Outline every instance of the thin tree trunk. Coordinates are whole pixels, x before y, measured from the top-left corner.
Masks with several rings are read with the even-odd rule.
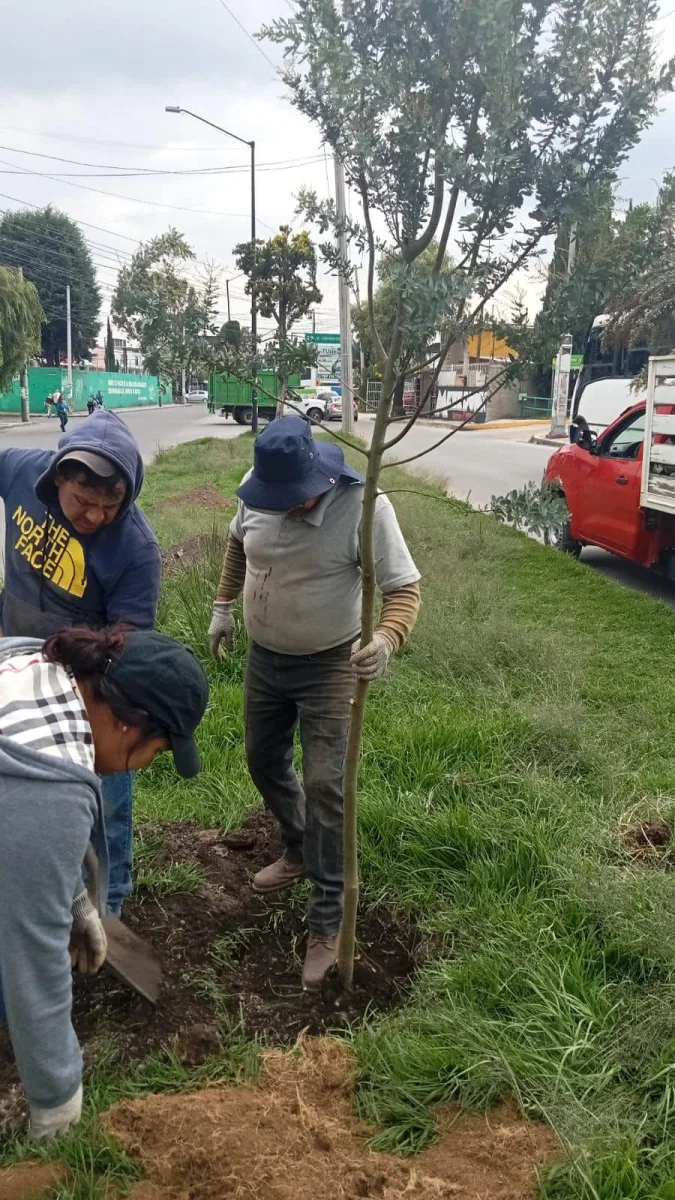
[[[340,935],[338,958],[339,973],[346,987],[351,987],[353,975],[359,890],[358,855],[358,778],[368,685],[366,681],[358,680],[355,685],[346,752],[344,774],[344,821],[343,844],[344,868],[344,907]],[[374,518],[380,473],[394,386],[393,366],[400,343],[395,334],[396,351],[390,351],[380,402],[376,414],[365,482],[360,545],[362,581],[361,645],[365,646],[374,636],[376,587],[374,542]]]

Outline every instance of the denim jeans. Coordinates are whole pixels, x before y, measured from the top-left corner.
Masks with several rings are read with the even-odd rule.
[[[109,868],[108,911],[118,916],[124,901],[132,892],[133,834],[132,811],[133,772],[127,771],[103,777],[101,783],[103,810],[108,846]]]
[[[329,936],[339,931],[342,914],[343,890],[343,770],[354,682],[348,643],[331,650],[308,656],[278,655],[252,643],[249,653],[245,684],[246,753],[250,774],[264,801],[280,823],[285,852],[289,859],[302,859],[312,890],[308,906],[308,924],[311,936]],[[295,730],[298,726],[303,755],[303,782],[302,786],[293,767]]]

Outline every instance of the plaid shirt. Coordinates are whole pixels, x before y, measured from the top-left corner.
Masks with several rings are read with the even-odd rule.
[[[30,749],[49,756],[69,759],[78,765],[94,771],[94,751],[92,734],[86,710],[75,680],[63,666],[46,662],[40,653],[31,652],[13,656],[0,664],[0,734]]]

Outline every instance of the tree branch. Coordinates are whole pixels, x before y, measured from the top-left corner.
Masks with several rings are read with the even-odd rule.
[[[499,388],[495,388],[486,395],[479,406],[461,422],[456,425],[452,430],[434,445],[427,448],[419,453],[402,460],[395,460],[392,462],[383,462],[382,469],[393,466],[401,466],[414,461],[432,452],[438,448],[453,436],[463,429],[474,420],[476,413],[482,411],[495,393]],[[385,452],[401,438],[399,437],[384,447]]]
[[[359,175],[359,190],[361,197],[368,242],[367,304],[372,339],[380,353],[382,361],[386,361],[387,355],[375,322],[374,301],[375,251],[375,243],[367,189],[367,182],[363,170]]]
[[[434,196],[432,209],[426,229],[423,234],[412,242],[402,245],[402,256],[405,262],[410,263],[416,260],[430,244],[438,228],[442,212],[445,188],[445,180],[442,165],[441,167],[438,154],[436,158],[434,178]]]

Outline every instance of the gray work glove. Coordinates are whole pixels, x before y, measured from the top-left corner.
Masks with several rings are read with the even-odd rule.
[[[104,963],[107,951],[107,939],[101,920],[86,891],[83,891],[74,901],[72,907],[73,917],[69,949],[73,968],[84,974],[95,974]]]
[[[385,674],[390,658],[395,650],[394,642],[385,632],[376,631],[372,639],[365,647],[361,648],[361,643],[359,639],[352,645],[351,660],[351,665],[358,679],[372,682],[381,679]]]
[[[30,1119],[29,1136],[31,1140],[40,1141],[58,1137],[68,1132],[71,1127],[79,1122],[81,1117],[83,1093],[81,1084],[76,1093],[70,1100],[55,1108],[45,1108],[37,1106],[30,1106]]]
[[[232,612],[234,601],[224,601],[216,600],[213,605],[212,616],[207,635],[211,652],[214,658],[219,659],[224,651],[220,648],[223,642],[225,651],[231,651],[234,647],[235,624]]]

